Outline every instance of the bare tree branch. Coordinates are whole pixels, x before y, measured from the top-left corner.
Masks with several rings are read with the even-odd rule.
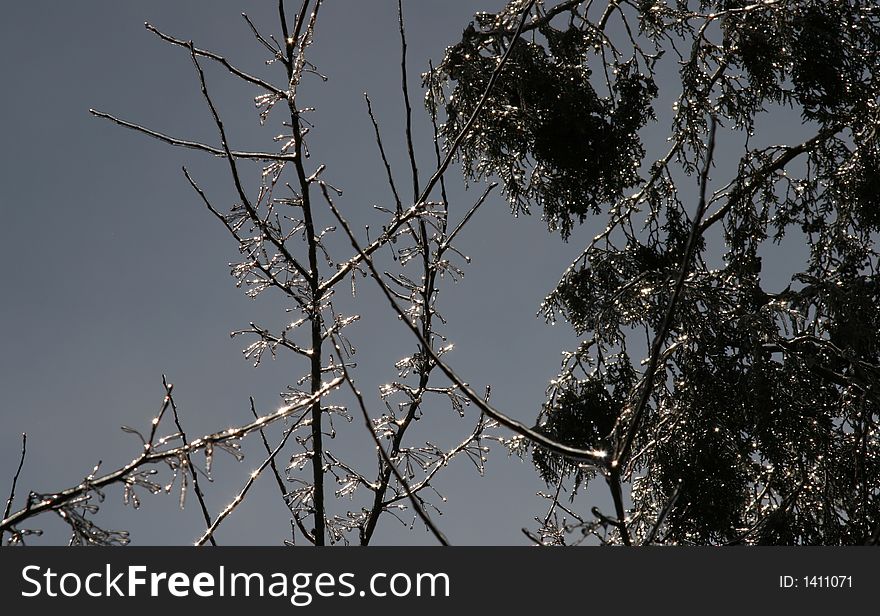
[[[344,379],[355,396],[367,429],[387,467],[399,483],[418,515],[441,545],[446,546],[450,545],[446,537],[425,511],[415,492],[410,487],[406,480],[397,468],[396,464],[385,450],[379,438],[374,429],[362,395],[355,385],[350,376],[345,363],[341,362]]]
[[[649,360],[642,378],[642,384],[638,400],[632,412],[632,416],[624,438],[617,448],[610,465],[612,469],[618,469],[629,453],[648,401],[653,390],[653,382],[663,347],[672,324],[673,318],[696,248],[707,203],[706,199],[709,174],[713,161],[717,120],[713,115],[711,122],[705,163],[700,180],[700,194],[698,206],[692,222],[691,229],[681,260],[679,273],[666,307],[664,318],[654,337],[651,347]]]
[[[387,157],[381,137],[379,126],[372,109],[372,103],[367,92],[364,97],[367,104],[368,114],[371,120],[374,130],[375,136],[381,159],[384,165],[389,186],[395,201],[396,209],[398,216],[402,214],[403,209],[401,200],[394,181],[391,167]]]
[[[196,540],[195,545],[200,547],[209,540],[213,543],[213,537],[222,522],[240,505],[251,488],[267,466],[272,465],[274,470],[274,461],[279,452],[282,450],[290,436],[295,430],[305,419],[308,415],[303,415],[294,423],[284,431],[282,438],[278,445],[273,449],[256,470],[251,473],[248,479],[243,487],[233,500],[221,512],[200,538]],[[263,433],[261,428],[260,432]]]
[[[251,433],[290,416],[298,410],[308,407],[341,384],[343,379],[337,377],[324,385],[317,393],[301,400],[295,404],[284,406],[273,413],[262,416],[247,424],[206,435],[177,447],[161,450],[157,450],[146,440],[143,453],[124,466],[102,476],[88,479],[78,485],[44,497],[5,517],[0,523],[0,531],[12,529],[19,523],[42,513],[60,508],[72,500],[85,495],[95,489],[126,481],[131,474],[142,467],[173,459],[180,459],[190,453],[230,442],[236,442]],[[161,409],[154,422],[164,413],[170,403],[170,399],[166,396]]]
[[[509,58],[517,39],[522,32],[527,19],[536,0],[530,0],[522,12],[522,16],[512,38],[512,41],[502,56],[492,74],[480,99],[466,123],[449,147],[445,158],[429,180],[415,204],[418,205],[426,201],[436,185],[448,168],[462,143],[474,124],[488,101],[489,97]]]
[[[219,63],[231,73],[245,81],[258,86],[273,94],[283,97],[286,93],[282,90],[267,82],[261,79],[244,72],[230,64],[224,57],[212,52],[195,47],[192,41],[184,41],[163,33],[154,26],[145,22],[146,29],[152,32],[165,41],[189,50],[194,54],[200,57],[204,57]]]
[[[584,450],[559,443],[505,415],[484,401],[460,378],[452,370],[439,356],[423,338],[417,326],[412,323],[406,314],[396,301],[369,257],[360,246],[351,229],[334,204],[323,183],[322,188],[325,199],[334,215],[348,236],[353,247],[373,274],[373,278],[399,317],[417,337],[432,359],[443,372],[464,395],[484,413],[512,431],[549,450],[572,459],[591,463],[602,468],[606,466],[607,452],[595,450]]]
[[[7,499],[4,511],[3,518],[8,518],[14,501],[17,483],[26,457],[27,449],[27,437],[26,433],[22,433],[22,442],[19,463],[13,477],[9,496]]]
[[[185,454],[186,465],[191,474],[194,489],[200,508],[207,527],[212,525],[211,517],[207,507],[203,492],[200,486],[198,474],[190,454]],[[167,382],[166,378],[163,374],[163,386],[165,387],[170,403],[175,425],[183,442],[189,442],[180,419],[177,407],[171,394],[171,387]],[[217,545],[213,537],[210,540],[213,547]]]
[[[225,149],[218,148],[202,143],[175,138],[119,118],[108,113],[93,109],[89,109],[89,113],[97,117],[109,120],[119,125],[136,131],[174,146],[188,148],[203,151],[221,157],[227,156]],[[294,161],[295,155],[260,152],[235,151],[229,151],[234,158],[267,161]]]

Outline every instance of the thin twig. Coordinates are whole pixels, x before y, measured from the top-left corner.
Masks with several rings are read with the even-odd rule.
[[[17,483],[26,457],[27,447],[27,437],[26,433],[22,433],[22,441],[19,464],[13,478],[10,493],[5,506],[3,517],[5,519],[9,517],[12,505],[14,500]]]
[[[725,204],[706,218],[701,225],[700,232],[704,232],[719,220],[723,218],[738,200],[745,198],[757,191],[760,185],[760,180],[781,169],[801,154],[811,151],[814,147],[843,130],[844,126],[838,125],[833,125],[820,132],[810,139],[796,146],[785,147],[783,153],[767,164],[748,174],[746,181],[739,183],[731,192]]]
[[[611,463],[611,468],[618,468],[629,453],[648,401],[653,390],[653,381],[659,362],[663,346],[672,324],[673,318],[696,247],[701,231],[701,223],[705,213],[708,176],[713,159],[717,121],[713,116],[711,122],[705,164],[700,180],[700,194],[699,203],[691,227],[680,266],[679,274],[668,302],[663,320],[652,342],[650,356],[642,381],[642,385],[638,401],[633,411],[631,421],[624,438]]]
[[[406,135],[407,151],[411,169],[413,190],[413,198],[417,200],[419,193],[419,175],[412,134],[412,109],[410,101],[407,72],[407,43],[402,5],[402,0],[398,0],[398,18],[399,32],[401,44],[401,89],[404,101],[406,125]]]
[[[345,362],[341,362],[343,377],[356,398],[367,428],[387,468],[389,468],[409,498],[416,512],[441,545],[446,546],[450,545],[446,537],[425,511],[414,491],[409,487],[408,483],[397,468],[393,461],[382,445],[380,440],[374,429],[362,395],[353,382],[347,369]]]
[[[229,145],[224,125],[208,91],[204,73],[194,50],[192,50],[191,57],[197,72],[201,91],[211,113],[220,136],[223,152],[228,163],[236,191],[251,220],[257,225],[264,234],[282,254],[287,262],[291,264],[306,279],[310,279],[310,272],[301,266],[297,260],[289,251],[282,240],[276,237],[261,218],[245,193],[238,169],[238,165]],[[301,164],[298,155],[293,157],[295,164]]]
[[[259,31],[254,23],[246,13],[242,13],[241,15],[249,27],[255,37],[269,52],[273,54],[273,57],[278,58],[283,51],[272,45]]]
[[[278,0],[278,10],[279,20],[283,36],[285,41],[285,45],[288,45],[289,33],[286,15],[286,12],[284,6],[284,0]]]
[[[226,157],[226,150],[198,142],[175,138],[165,134],[119,118],[108,113],[93,109],[89,109],[89,113],[97,117],[109,120],[123,127],[134,130],[173,146],[199,150],[221,157]],[[229,153],[236,158],[265,161],[278,161],[282,162],[294,160],[295,156],[291,154],[281,154],[262,152],[254,152],[233,150]]]
[[[507,62],[536,0],[530,0],[525,8],[511,41],[493,72],[481,97],[469,118],[450,146],[443,161],[428,181],[415,205],[419,205],[427,200],[434,187],[447,170],[462,143],[468,134],[488,101],[489,97]]]
[[[531,541],[536,545],[540,546],[544,545],[543,541],[535,535],[527,528],[521,528],[521,532]]]
[[[618,466],[612,464],[608,472],[606,480],[611,492],[617,518],[615,525],[619,532],[622,541],[625,546],[631,546],[631,539],[627,528],[626,517],[626,510],[623,501],[622,488],[620,470]]]
[[[271,451],[258,468],[252,472],[242,489],[230,503],[217,517],[205,532],[195,543],[196,546],[202,546],[207,541],[213,538],[214,534],[222,523],[241,503],[257,479],[266,467],[273,463],[274,459],[282,449],[293,432],[303,421],[308,415],[303,415],[292,425],[286,429],[281,440],[275,449]]]
[[[397,303],[369,256],[364,253],[346,220],[341,215],[327,191],[325,185],[321,184],[322,192],[332,212],[348,236],[353,247],[371,271],[373,280],[377,283],[398,316],[409,328],[419,340],[431,358],[443,372],[464,395],[484,413],[512,431],[549,450],[572,459],[591,463],[603,468],[606,466],[607,452],[596,450],[584,450],[559,443],[500,412],[480,398],[439,356],[423,337],[417,326],[411,322],[405,312]]]
[[[398,216],[402,213],[403,209],[402,202],[395,184],[391,167],[387,157],[381,137],[380,128],[373,112],[371,99],[367,93],[364,93],[364,97],[367,104],[368,114],[371,120],[374,130],[377,145],[379,149],[381,159],[384,165],[389,186],[395,201],[396,211]]]
[[[292,73],[293,61],[293,48],[301,33],[305,22],[310,1],[311,0],[303,0],[294,24],[294,31],[288,39],[288,57],[290,61],[290,65],[288,67],[288,73]],[[279,7],[283,15],[283,4]]]
[[[434,85],[429,83],[428,95],[428,100],[433,131],[433,136],[432,140],[434,149],[435,158],[435,162],[438,168],[442,162],[439,139],[439,129],[437,119],[437,111],[435,102]],[[441,198],[445,213],[442,222],[443,231],[445,232],[447,224],[448,212],[448,200],[444,176],[441,176],[440,180]],[[434,74],[434,69],[433,64],[429,59],[429,74]]]
[[[493,190],[498,186],[498,182],[492,182],[486,189],[480,197],[470,209],[456,227],[441,243],[438,253],[442,253],[451,243],[462,229],[485,201],[491,192]]]
[[[618,8],[619,0],[610,0],[608,4],[603,12],[597,25],[600,30],[604,30],[610,17],[614,10]]]
[[[281,97],[285,96],[285,92],[273,85],[261,79],[244,72],[230,64],[224,57],[212,52],[195,47],[192,41],[185,41],[166,34],[160,31],[154,26],[146,22],[145,27],[165,41],[189,50],[195,55],[207,58],[219,63],[231,73],[245,81],[261,87],[272,93]]]
[[[159,451],[145,447],[143,453],[125,465],[100,477],[90,479],[78,485],[53,494],[47,495],[0,520],[0,531],[8,530],[20,522],[45,512],[57,509],[77,498],[93,490],[126,480],[132,472],[142,467],[171,459],[180,459],[187,454],[225,443],[238,441],[253,432],[290,416],[297,411],[308,407],[342,383],[342,378],[335,378],[326,384],[316,393],[294,404],[282,407],[273,413],[261,417],[251,422],[235,428],[231,428],[203,436],[181,446]]]
[[[313,545],[315,544],[314,537],[305,528],[301,520],[289,505],[287,501],[287,493],[284,482],[278,469],[274,458],[270,464],[283,501],[290,512],[293,520],[306,539]],[[261,440],[268,455],[271,455],[272,449],[268,442],[264,430],[260,430]],[[252,415],[257,416],[257,415],[252,396],[250,399]]]
[[[481,415],[480,419],[475,426],[471,434],[451,449],[443,453],[433,465],[423,478],[419,480],[417,484],[410,484],[410,488],[413,493],[418,493],[424,489],[431,487],[431,482],[436,474],[454,457],[464,450],[472,443],[479,440],[483,431],[486,427],[485,419],[485,415]],[[405,493],[403,495],[397,494],[383,502],[381,506],[386,507],[407,497]]]
[[[418,215],[425,204],[430,194],[447,170],[462,143],[484,107],[508,59],[514,45],[511,43],[492,74],[479,102],[465,125],[450,145],[445,157],[434,172],[415,203],[400,216],[395,218],[386,230],[382,237],[373,242],[347,262],[340,265],[337,271],[320,285],[322,291],[329,289],[342,279],[365,258],[387,243],[392,234],[409,220]],[[514,42],[521,31],[530,11],[536,0],[531,0],[523,12],[522,18],[515,32]]]
[[[191,455],[187,452],[185,459],[193,480],[193,487],[204,519],[208,528],[212,523],[211,517],[202,491],[199,482],[198,474],[192,460]],[[172,395],[171,396],[172,386],[167,381],[164,374],[162,380],[168,396],[171,407],[175,425],[183,442],[189,442],[179,417],[178,411]],[[211,537],[211,543],[213,547],[217,545],[213,537]]]
[[[271,459],[270,466],[279,489],[282,501],[291,513],[293,519],[296,521],[307,540],[314,544],[314,538],[301,526],[301,522],[294,513],[287,502],[287,490],[274,458]],[[264,431],[260,429],[259,433],[267,455],[271,456],[272,450]],[[258,417],[253,396],[250,400],[251,413],[254,417]]]
[[[681,483],[675,489],[672,495],[669,499],[666,504],[660,512],[648,535],[643,542],[643,545],[650,545],[653,541],[665,521],[666,518],[674,506],[681,492]]]
[[[182,167],[183,174],[193,189],[199,196],[206,207],[227,229],[237,241],[242,242],[234,226],[230,224],[226,217],[222,214],[213,206],[203,190],[194,180],[186,167]],[[287,295],[293,298],[300,306],[304,305],[302,300],[290,285],[284,283],[278,279],[268,266],[264,264],[257,259],[253,259],[252,264],[264,274],[269,282]],[[290,263],[302,277],[307,273],[297,260],[293,259]]]

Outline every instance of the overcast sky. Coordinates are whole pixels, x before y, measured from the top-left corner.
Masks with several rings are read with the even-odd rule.
[[[119,430],[120,424],[144,429],[162,401],[162,374],[171,380],[189,435],[247,422],[249,395],[266,411],[279,405],[279,393],[304,370],[291,356],[253,368],[240,354],[246,342],[228,335],[252,321],[283,324],[285,303],[276,295],[250,301],[234,285],[226,264],[237,257],[235,243],[199,202],[179,172],[185,162],[219,205],[232,203],[232,188],[223,162],[195,152],[177,150],[88,115],[88,108],[98,108],[174,135],[218,142],[186,52],[164,44],[142,26],[145,20],[174,35],[223,53],[245,69],[279,80],[281,67],[264,67],[265,56],[239,15],[243,7],[266,32],[276,31],[274,3],[89,1],[72,3],[37,1],[5,5],[1,41],[5,96],[0,98],[3,147],[0,247],[4,271],[2,314],[0,473],[4,501],[18,458],[21,432],[28,433],[28,456],[19,484],[19,506],[28,490],[48,492],[78,483],[100,459],[107,471],[137,454],[138,439]],[[477,215],[457,245],[473,259],[462,282],[442,289],[440,306],[449,323],[445,331],[457,347],[449,362],[479,390],[491,383],[494,404],[527,423],[534,421],[548,383],[573,340],[565,324],[549,327],[535,317],[540,302],[590,231],[582,228],[569,246],[547,233],[537,216],[515,218],[497,197]],[[358,224],[380,221],[370,207],[390,200],[362,97],[367,90],[373,99],[401,185],[407,185],[399,81],[399,53],[394,0],[325,2],[311,59],[330,80],[305,79],[299,101],[316,109],[310,143],[313,161],[327,163],[326,179],[346,191],[339,204]],[[534,493],[542,488],[531,467],[494,447],[484,479],[464,459],[444,472],[436,484],[446,498],[438,523],[454,544],[522,544],[521,531],[544,507]],[[500,0],[406,2],[417,143],[423,170],[431,168],[430,125],[422,106],[419,74],[457,39],[475,11],[498,9]],[[415,349],[411,335],[386,315],[377,293],[364,282],[360,296],[364,321],[348,330],[358,351],[360,387],[377,406],[377,386],[395,377],[393,361]],[[146,497],[139,512],[122,506],[120,490],[110,489],[97,520],[105,527],[130,529],[134,544],[189,544],[202,530],[195,500],[178,512],[175,495]],[[278,544],[289,536],[288,517],[267,475],[246,504],[221,527],[220,544]],[[237,148],[264,146],[278,128],[260,128],[252,105],[253,92],[208,66],[208,80]],[[214,484],[205,486],[214,512],[230,500],[260,459],[256,448],[242,464],[218,459]],[[442,405],[429,411],[441,415],[419,439],[450,443],[468,433],[476,418],[471,410],[462,421]],[[389,517],[380,526],[375,543],[433,543],[418,523],[412,532]],[[452,168],[452,213],[459,218],[477,197],[479,188],[461,190],[458,168]],[[335,445],[372,464],[368,436],[363,432]],[[46,515],[33,524],[46,530],[45,543],[66,540],[65,526]]]
[[[123,424],[144,430],[162,400],[162,374],[175,384],[175,396],[190,436],[249,421],[249,395],[266,412],[280,404],[279,393],[305,370],[296,358],[283,356],[254,369],[240,354],[245,342],[228,334],[254,321],[274,326],[286,322],[283,299],[269,293],[253,302],[235,287],[226,264],[237,257],[236,245],[187,186],[179,168],[185,163],[215,201],[225,209],[234,199],[224,162],[196,152],[175,149],[88,115],[94,107],[180,137],[218,143],[186,51],[163,43],[142,26],[146,20],[169,33],[224,54],[244,69],[281,82],[281,67],[264,65],[265,55],[239,15],[243,7],[264,31],[276,33],[274,2],[244,4],[238,0],[122,2],[112,1],[51,2],[34,0],[5,5],[0,40],[4,86],[0,106],[3,137],[0,254],[5,269],[2,299],[0,484],[4,501],[19,456],[20,433],[28,433],[28,456],[19,482],[18,507],[28,490],[50,492],[79,482],[100,459],[106,471],[136,456],[140,441],[118,429]],[[456,346],[448,361],[479,391],[491,383],[494,405],[526,423],[533,422],[564,351],[577,345],[565,323],[551,327],[535,316],[542,298],[603,221],[595,220],[576,228],[568,245],[548,233],[538,216],[514,218],[498,196],[488,202],[461,236],[457,247],[472,258],[463,281],[443,287],[439,306],[448,323],[444,331]],[[371,206],[391,203],[362,96],[370,92],[400,186],[408,186],[399,82],[399,47],[394,0],[328,0],[322,9],[311,59],[328,82],[309,76],[300,89],[299,104],[316,108],[309,140],[312,164],[327,164],[325,179],[346,191],[339,205],[357,226],[381,221]],[[544,508],[533,468],[495,446],[482,479],[464,459],[443,472],[436,484],[447,500],[436,520],[453,544],[524,544],[522,532]],[[430,122],[422,107],[419,74],[457,39],[475,11],[500,9],[501,0],[406,1],[411,83],[414,87],[416,140],[424,176],[431,168]],[[363,280],[357,301],[364,320],[347,331],[358,350],[358,380],[373,407],[379,409],[378,386],[394,378],[393,361],[415,349],[415,340],[388,313],[373,284]],[[139,512],[122,506],[120,490],[110,489],[97,519],[103,527],[130,529],[134,544],[188,544],[201,533],[202,523],[194,500],[178,512],[176,495],[145,497]],[[221,544],[279,544],[289,536],[288,516],[268,475],[216,535]],[[255,92],[208,66],[208,81],[236,148],[267,147],[278,127],[260,127],[252,104]],[[218,459],[214,483],[205,486],[212,512],[226,505],[260,461],[260,450],[248,448],[245,463]],[[416,439],[452,444],[468,433],[476,418],[471,408],[462,420],[439,404]],[[387,515],[377,531],[376,544],[432,544],[419,522],[411,531]],[[358,424],[330,446],[373,465],[370,439]],[[478,196],[481,188],[462,189],[458,167],[450,169],[452,218],[458,220]],[[42,542],[61,543],[68,537],[63,523],[44,515],[32,524],[47,531]],[[663,148],[664,125],[650,133]],[[580,508],[608,503],[604,496]]]

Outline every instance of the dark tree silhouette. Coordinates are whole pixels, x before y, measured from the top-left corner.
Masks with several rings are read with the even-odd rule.
[[[568,240],[576,237],[576,223],[601,215],[608,223],[564,273],[543,303],[540,312],[550,321],[563,317],[579,339],[550,388],[535,429],[559,444],[607,452],[603,463],[575,460],[521,438],[511,442],[522,453],[529,451],[540,475],[555,489],[535,541],[564,544],[590,534],[610,543],[725,544],[876,544],[880,530],[880,465],[877,421],[880,380],[880,292],[876,246],[880,224],[880,145],[877,138],[880,61],[880,12],[875,3],[852,0],[732,0],[670,3],[651,0],[536,2],[521,33],[514,32],[518,17],[530,2],[514,0],[498,13],[480,13],[427,79],[446,118],[440,130],[449,139],[459,134],[479,102],[504,48],[513,49],[482,112],[458,150],[467,177],[499,179],[512,209],[540,207],[549,228]],[[610,486],[616,512],[585,514],[566,500],[598,475]],[[787,114],[800,116],[801,128],[783,136],[769,125]],[[665,143],[644,139],[657,126],[670,128]],[[767,271],[785,265],[785,281]]]
[[[429,174],[420,173],[413,137],[403,3],[397,2],[408,192],[399,190],[369,98],[366,102],[389,192],[388,204],[377,209],[378,235],[352,228],[338,205],[350,199],[324,180],[325,165],[311,161],[306,141],[312,128],[297,97],[303,78],[318,72],[308,59],[322,1],[300,0],[294,12],[279,0],[276,37],[243,16],[276,72],[274,83],[238,68],[220,54],[146,26],[190,61],[216,135],[214,145],[175,137],[98,110],[91,113],[171,145],[211,154],[227,166],[233,191],[218,202],[184,169],[195,195],[231,235],[242,256],[231,272],[251,297],[271,291],[297,319],[276,332],[255,323],[233,335],[250,337],[248,359],[283,353],[303,368],[302,379],[286,387],[281,408],[260,414],[253,405],[237,427],[188,438],[168,382],[159,410],[146,431],[125,428],[143,441],[132,461],[112,471],[93,470],[77,485],[51,493],[28,492],[22,505],[13,507],[28,445],[25,438],[0,525],[0,539],[24,544],[34,517],[55,512],[72,528],[71,543],[126,544],[128,533],[103,529],[92,520],[105,489],[118,484],[134,507],[144,492],[195,492],[206,526],[197,543],[215,542],[216,529],[244,500],[260,474],[269,469],[291,518],[290,542],[370,544],[380,520],[409,508],[443,545],[448,540],[432,520],[434,479],[453,457],[470,458],[481,473],[490,439],[530,458],[549,487],[548,508],[530,539],[545,545],[590,539],[621,544],[876,544],[880,538],[880,472],[877,419],[880,402],[880,317],[876,243],[879,231],[880,8],[857,0],[731,0],[704,2],[645,0],[512,0],[497,13],[480,13],[425,79],[427,106],[437,131]],[[607,221],[545,297],[539,315],[568,320],[576,337],[533,428],[492,407],[445,363],[449,345],[436,299],[445,279],[461,275],[453,242],[498,182],[515,213],[539,207],[550,230],[578,242],[582,222]],[[359,319],[339,298],[359,274],[377,284],[418,345],[394,366],[395,380],[378,391],[379,405],[358,390],[354,349],[343,331]],[[202,65],[215,64],[259,93],[254,98],[261,121],[283,132],[261,151],[238,151],[224,127]],[[217,449],[239,456],[241,439],[259,434],[266,456],[225,508],[212,512],[199,486]],[[415,422],[436,397],[463,417],[466,404],[477,411],[459,441],[417,446]],[[366,450],[375,453],[375,468],[355,467],[331,441],[357,415],[367,429]],[[493,182],[465,210],[448,200],[443,176],[458,157],[468,179]],[[596,477],[608,484],[614,511],[584,507],[574,499]],[[784,134],[773,123],[793,114],[801,123]],[[165,468],[171,480],[158,483],[154,467]],[[496,437],[495,428],[513,431],[513,438]]]

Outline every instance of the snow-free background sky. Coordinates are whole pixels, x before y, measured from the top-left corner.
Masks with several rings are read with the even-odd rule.
[[[278,393],[305,369],[298,358],[283,356],[256,369],[240,355],[245,342],[227,335],[253,321],[283,324],[285,303],[270,293],[255,303],[234,287],[226,264],[238,256],[233,240],[192,194],[179,169],[184,162],[223,208],[234,198],[224,162],[193,151],[177,150],[89,115],[88,108],[98,108],[174,135],[218,143],[187,52],[165,44],[143,27],[145,20],[171,34],[222,53],[247,70],[281,79],[281,66],[264,67],[265,54],[239,15],[243,10],[268,33],[278,30],[274,2],[82,1],[5,3],[0,40],[4,95],[0,99],[3,141],[0,249],[3,264],[2,316],[0,472],[4,502],[18,456],[21,432],[28,433],[28,457],[18,486],[19,506],[28,490],[48,492],[78,483],[100,459],[105,471],[129,460],[139,451],[137,438],[119,431],[120,424],[144,429],[162,400],[162,373],[171,381],[189,435],[248,422],[250,395],[266,411],[279,405]],[[513,218],[504,203],[494,198],[463,233],[457,246],[473,259],[462,282],[442,289],[441,305],[455,349],[449,360],[479,390],[491,382],[494,402],[513,416],[533,422],[563,349],[572,343],[565,325],[550,328],[534,317],[539,303],[577,248],[547,234],[538,218]],[[402,187],[409,186],[404,155],[396,6],[394,0],[332,0],[323,6],[311,59],[330,81],[307,77],[301,89],[300,103],[317,108],[310,143],[313,161],[328,164],[326,179],[346,191],[339,203],[357,220],[380,222],[370,206],[390,201],[362,95],[370,92]],[[436,483],[448,500],[437,522],[454,543],[524,543],[520,530],[541,510],[535,492],[543,487],[530,467],[496,446],[482,479],[463,458],[444,472]],[[423,171],[431,169],[430,122],[421,104],[420,73],[458,38],[476,10],[498,9],[499,0],[406,2],[416,133]],[[201,522],[194,499],[180,513],[174,494],[145,497],[139,511],[122,507],[120,490],[111,488],[97,518],[104,527],[129,529],[135,544],[188,544],[199,534]],[[371,304],[382,320],[364,321],[347,330],[359,352],[360,387],[378,409],[377,386],[396,377],[392,362],[415,349],[412,335],[391,319],[374,288],[363,281],[358,299]],[[268,472],[247,502],[220,528],[220,544],[277,544],[289,536],[288,516]],[[211,89],[238,147],[263,146],[279,129],[259,126],[251,98],[255,93],[205,63]],[[218,458],[215,483],[204,485],[213,511],[227,504],[259,461],[258,448],[241,464]],[[476,419],[471,410],[463,421],[441,404],[430,411],[444,416],[425,439],[442,443],[463,437]],[[379,527],[376,543],[431,543],[418,523],[412,532],[389,517]],[[68,536],[62,523],[46,515],[38,521],[50,542],[63,541]],[[359,421],[343,446],[371,454],[371,443]],[[460,218],[479,192],[456,190],[451,212]],[[449,176],[459,185],[459,170],[453,166]]]
[[[162,374],[175,384],[175,397],[190,437],[249,421],[249,395],[264,412],[279,405],[279,393],[305,370],[297,358],[283,355],[254,369],[240,354],[247,341],[228,337],[251,321],[283,325],[285,303],[271,292],[253,302],[234,286],[226,265],[237,258],[237,246],[189,188],[179,169],[185,163],[219,206],[228,207],[234,195],[224,162],[198,152],[176,149],[88,115],[94,107],[179,137],[218,143],[186,50],[165,44],[142,26],[146,20],[168,33],[221,53],[245,69],[280,81],[281,66],[264,66],[265,54],[239,15],[243,9],[265,32],[277,33],[275,2],[150,0],[4,3],[0,37],[2,153],[0,207],[0,261],[3,265],[0,350],[0,489],[4,502],[19,455],[21,432],[28,434],[28,455],[18,488],[17,509],[29,490],[48,493],[79,482],[100,459],[105,472],[129,460],[138,453],[139,441],[118,426],[145,429],[163,399]],[[601,221],[578,227],[567,245],[548,233],[538,216],[514,218],[497,194],[476,216],[456,245],[472,259],[461,282],[443,286],[439,305],[449,325],[443,330],[457,346],[448,361],[479,391],[491,383],[493,404],[526,423],[533,422],[564,351],[577,343],[564,322],[551,327],[535,316],[540,302]],[[329,81],[307,76],[300,90],[299,103],[312,107],[311,164],[326,163],[325,179],[346,191],[338,203],[355,224],[381,224],[371,205],[391,203],[362,95],[370,92],[401,187],[409,186],[404,147],[395,0],[328,0],[323,6],[310,58]],[[449,466],[434,483],[447,499],[436,521],[454,544],[521,544],[527,541],[520,531],[544,510],[534,469],[495,445],[482,479],[464,458]],[[500,9],[501,0],[405,1],[417,147],[425,178],[433,165],[430,123],[421,103],[420,73],[459,37],[475,11]],[[392,362],[415,349],[415,340],[389,313],[372,282],[364,280],[357,299],[365,319],[347,330],[358,351],[358,384],[378,410],[378,386],[396,377]],[[144,496],[140,510],[123,507],[120,490],[112,488],[96,519],[103,527],[130,529],[134,544],[190,544],[204,527],[194,498],[179,512],[176,495]],[[288,515],[267,472],[247,500],[216,534],[220,544],[278,544],[289,537]],[[260,128],[253,106],[254,93],[205,61],[209,84],[237,149],[265,147],[278,126]],[[243,464],[218,454],[213,485],[204,483],[212,513],[227,504],[262,458],[250,445]],[[461,421],[445,405],[435,405],[414,440],[453,443],[467,434],[476,419],[472,408]],[[332,445],[342,455],[373,465],[372,443],[358,420]],[[418,521],[412,531],[386,515],[376,535],[376,544],[433,544]],[[458,221],[482,189],[463,190],[457,166],[449,171],[452,219]],[[47,531],[37,543],[66,541],[66,526],[44,515],[30,525]],[[649,131],[663,147],[664,126]],[[579,508],[608,504],[603,495]]]

